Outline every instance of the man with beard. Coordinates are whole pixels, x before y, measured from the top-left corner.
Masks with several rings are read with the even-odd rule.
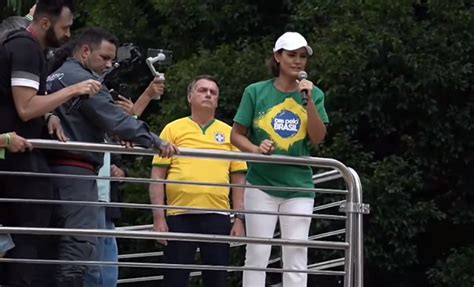
[[[60,105],[76,96],[85,95],[94,96],[101,88],[100,82],[93,80],[87,80],[52,94],[46,96],[46,69],[44,51],[47,47],[56,47],[65,42],[70,36],[70,30],[73,20],[73,5],[71,1],[62,0],[39,0],[37,5],[32,24],[27,28],[9,35],[0,46],[0,102],[0,134],[13,131],[20,136],[26,138],[41,138],[43,129],[47,120],[51,120],[55,116],[49,116],[45,120],[45,115]],[[45,205],[10,203],[0,205],[0,224],[6,226],[29,227],[49,227],[51,218],[51,207]],[[46,178],[33,177],[26,179],[19,176],[10,176],[0,175],[0,198],[53,199],[52,183]],[[53,286],[47,281],[52,277],[38,265],[28,264],[1,264],[4,272],[0,277],[0,284],[11,286]],[[43,236],[21,235],[13,234],[13,240],[16,246],[5,255],[9,258],[20,259],[32,259],[49,258],[51,254],[48,238]],[[24,153],[7,153],[4,160],[0,160],[0,170],[14,172],[32,172],[49,173],[49,168],[42,154],[38,151],[28,151]]]

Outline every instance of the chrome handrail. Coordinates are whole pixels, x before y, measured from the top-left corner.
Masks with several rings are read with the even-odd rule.
[[[199,182],[175,180],[143,178],[123,177],[112,177],[93,175],[76,175],[68,174],[46,173],[24,172],[0,171],[0,175],[20,176],[31,177],[63,178],[72,179],[95,180],[105,180],[119,182],[142,183],[152,183],[175,184],[203,186],[218,187],[228,187],[232,188],[236,187],[245,188],[249,186],[245,184],[231,184],[219,183]],[[294,188],[257,185],[252,185],[253,188],[281,192],[286,192],[290,191],[297,192],[306,192],[321,193],[347,195],[347,190],[326,189],[306,188],[292,187]]]
[[[0,198],[0,203],[25,203],[48,204],[82,205],[86,206],[109,207],[145,209],[183,210],[195,212],[217,212],[232,213],[249,214],[272,215],[315,218],[329,220],[345,220],[347,216],[323,214],[307,214],[291,213],[277,212],[253,210],[244,210],[222,209],[203,208],[179,206],[160,205],[150,204],[127,203],[109,202],[101,202],[58,200],[25,199],[15,198]]]
[[[253,237],[239,237],[224,235],[210,235],[190,233],[161,232],[149,231],[120,231],[96,229],[75,229],[53,228],[14,227],[0,227],[0,233],[24,234],[43,235],[65,235],[88,236],[111,237],[137,239],[164,240],[186,241],[190,240],[200,242],[227,243],[236,242],[241,243],[262,244],[284,246],[282,245],[297,246],[302,246],[312,248],[348,250],[348,244],[345,242],[315,241],[280,239]]]
[[[339,271],[305,270],[272,268],[247,267],[245,266],[230,266],[208,265],[184,264],[147,263],[137,262],[121,262],[99,261],[79,261],[57,260],[21,259],[0,258],[0,262],[8,263],[27,264],[44,264],[67,265],[103,266],[113,266],[135,268],[166,269],[191,269],[229,271],[227,270],[236,271],[262,271],[276,273],[304,273],[312,275],[337,275],[339,276],[344,275],[345,271]]]
[[[295,157],[279,155],[270,155],[272,156],[258,154],[239,152],[229,152],[216,150],[200,149],[180,148],[176,157],[189,157],[204,158],[224,160],[237,160],[253,162],[291,165],[312,166],[324,168],[335,169],[339,171],[345,180],[349,180],[351,175],[346,166],[339,161],[332,159],[313,157]],[[158,151],[139,147],[129,148],[120,145],[110,144],[103,144],[79,142],[62,142],[49,140],[35,139],[27,140],[32,144],[34,148],[75,151],[100,152],[106,152],[136,155],[148,155],[153,156],[158,154]]]
[[[345,242],[296,240],[243,237],[239,238],[228,236],[153,232],[149,231],[119,230],[112,231],[101,230],[40,228],[0,227],[0,233],[40,234],[63,235],[67,234],[146,239],[188,240],[208,242],[246,243],[303,246],[311,248],[336,249],[344,250],[345,254],[344,258],[338,259],[334,262],[329,261],[322,265],[327,268],[340,265],[344,260],[345,271],[324,271],[330,273],[317,273],[321,275],[335,275],[344,276],[344,287],[363,287],[363,248],[362,215],[368,212],[368,206],[362,203],[362,189],[359,178],[356,172],[335,159],[312,157],[293,157],[277,155],[270,156],[257,154],[210,150],[181,148],[177,157],[191,157],[208,158],[220,160],[237,160],[253,162],[307,166],[332,169],[313,176],[313,183],[319,183],[342,178],[348,190],[327,189],[321,188],[290,188],[291,191],[326,193],[346,196],[346,200],[331,203],[313,208],[317,211],[339,206],[342,212],[346,212],[346,216],[316,214],[303,216],[324,219],[341,219],[346,220],[346,228],[313,236],[312,238],[328,237],[345,233]],[[127,148],[118,145],[75,142],[63,142],[33,139],[29,140],[35,148],[75,151],[102,152],[141,155],[157,155],[157,150],[141,148]],[[92,179],[101,179],[133,182],[138,183],[151,183],[155,182],[173,184],[205,185],[219,187],[246,187],[246,185],[224,184],[147,179],[143,178],[116,178],[93,176],[86,176],[8,172],[0,170],[0,174],[15,176],[35,176]],[[74,202],[29,200],[30,203],[67,204],[88,204],[100,206],[112,206],[128,208],[167,209],[191,209],[183,207],[171,207],[163,205],[150,205],[115,203],[104,204],[93,202]],[[2,258],[0,262],[6,262],[50,264],[65,264],[102,265],[128,267],[140,266],[140,263],[133,263],[121,262],[116,264],[109,262],[62,262],[57,260],[52,263],[44,263],[48,260],[10,259]],[[219,267],[194,265],[164,267],[160,265],[160,268],[219,270]],[[315,270],[292,270],[278,269],[272,270],[267,268],[258,271],[311,273]],[[261,189],[280,191],[289,191],[288,187],[273,187],[251,186]],[[230,270],[243,271],[243,267],[227,266],[221,266],[223,270]],[[0,202],[16,201],[25,202],[21,199],[0,199]],[[273,213],[271,215],[298,216],[304,215]],[[241,213],[252,213],[252,211],[237,211]],[[322,266],[318,263],[309,266]]]

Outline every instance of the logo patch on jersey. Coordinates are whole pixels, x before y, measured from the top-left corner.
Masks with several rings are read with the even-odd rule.
[[[273,128],[275,132],[281,136],[281,137],[286,139],[295,136],[298,132],[300,128],[301,124],[301,120],[299,116],[292,112],[284,109],[281,113],[277,114],[275,118],[273,118],[272,123]]]
[[[54,80],[58,80],[61,81],[63,79],[64,75],[64,73],[54,73],[56,74],[52,74],[47,77],[46,90],[48,91],[52,89],[52,83]]]
[[[292,98],[287,98],[285,101],[271,108],[263,115],[257,119],[255,121],[256,126],[268,134],[269,139],[273,140],[277,147],[277,148],[288,151],[292,145],[306,138],[307,114],[306,110]]]
[[[50,82],[51,82],[57,79],[60,80],[64,77],[64,73],[54,73],[56,74],[52,74],[47,77],[47,81]]]
[[[215,135],[215,139],[217,143],[223,144],[225,141],[225,135],[223,133],[219,132],[218,131]]]

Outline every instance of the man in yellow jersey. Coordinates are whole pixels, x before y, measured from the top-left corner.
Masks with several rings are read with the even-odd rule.
[[[179,148],[212,149],[226,151],[238,151],[230,142],[231,127],[223,122],[215,119],[215,112],[218,105],[219,91],[219,84],[214,77],[207,75],[202,75],[195,78],[188,86],[188,99],[191,109],[191,116],[176,120],[168,124],[163,130],[160,137]],[[228,184],[245,184],[246,162],[216,160],[182,157],[166,159],[157,156],[153,160],[152,179],[163,179]],[[161,232],[176,232],[241,236],[245,236],[243,217],[237,215],[232,226],[228,212],[204,211],[168,210],[154,210],[154,230]],[[150,185],[150,196],[152,204],[165,204],[165,191],[166,193],[166,204],[173,206],[181,206],[208,209],[230,209],[229,198],[230,189],[226,187],[217,187],[155,183]],[[173,264],[194,264],[197,247],[200,247],[201,264],[212,265],[229,265],[230,244],[175,241],[170,241],[166,243],[165,254],[165,262]],[[165,287],[178,287],[189,286],[189,270],[168,269],[165,274]],[[204,271],[202,278],[205,287],[227,287],[227,271]],[[232,202],[234,211],[244,209],[243,198],[244,188],[232,188]]]

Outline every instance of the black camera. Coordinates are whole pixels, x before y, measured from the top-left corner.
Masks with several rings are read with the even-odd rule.
[[[119,95],[129,99],[131,99],[130,91],[131,89],[129,85],[125,84],[120,84],[119,87],[118,91],[114,90],[111,90],[110,93],[114,101],[122,100],[119,97]]]
[[[120,63],[120,65],[130,65],[130,66],[140,61],[141,57],[141,52],[140,54],[139,48],[132,43],[125,43],[117,49],[117,57],[116,62]]]

